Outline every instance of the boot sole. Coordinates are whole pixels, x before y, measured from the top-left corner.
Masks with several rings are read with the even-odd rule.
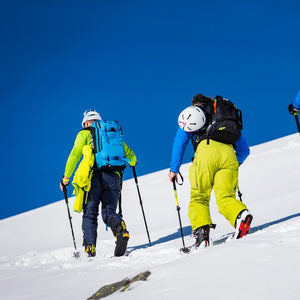
[[[129,233],[124,233],[122,237],[117,238],[116,246],[114,254],[116,256],[123,256],[125,253],[127,249],[127,245],[129,238]]]
[[[254,217],[250,214],[246,216],[245,220],[242,221],[239,227],[239,231],[237,236],[236,239],[239,239],[247,235],[250,229],[250,226],[253,218]]]

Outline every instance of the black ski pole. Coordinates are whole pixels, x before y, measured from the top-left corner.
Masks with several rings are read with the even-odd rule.
[[[237,183],[237,189],[239,198],[241,202],[243,202],[242,199],[242,194],[239,188],[239,186]]]
[[[299,135],[300,133],[300,127],[298,115],[295,115],[295,119],[298,131]]]
[[[135,181],[138,193],[140,203],[143,216],[145,225],[148,238],[149,242],[149,246],[151,246],[151,242],[149,233],[147,224],[145,215],[142,201],[139,188],[138,183],[135,167],[134,165],[132,168]]]
[[[179,205],[177,192],[175,180],[176,180],[174,176],[172,183],[173,181],[174,195],[175,193],[176,207],[178,213],[179,223],[180,227],[181,235],[183,246],[180,250],[181,251],[184,253],[189,253],[190,251],[190,249],[185,246],[183,231],[181,219],[180,214],[180,207]]]
[[[69,208],[69,204],[67,194],[67,190],[65,185],[63,188],[63,191],[65,199],[66,207],[67,205],[68,216],[70,224],[72,236],[75,250],[74,255],[75,258],[79,258],[80,255],[77,249],[76,244],[73,228],[71,219],[72,219]]]

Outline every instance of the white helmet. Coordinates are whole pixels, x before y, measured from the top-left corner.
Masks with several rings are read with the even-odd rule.
[[[205,125],[206,121],[206,117],[203,111],[200,107],[194,106],[189,106],[180,113],[178,117],[178,125],[179,123],[180,128],[187,132],[192,132],[196,131],[200,129]]]
[[[93,109],[88,109],[90,110],[86,110],[83,114],[82,127],[84,127],[84,123],[89,120],[101,120],[101,116],[100,115],[97,111]]]

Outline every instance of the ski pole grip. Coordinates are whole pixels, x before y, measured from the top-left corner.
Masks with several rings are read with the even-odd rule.
[[[175,180],[176,180],[174,176],[172,180],[174,191],[176,191],[176,184]]]
[[[63,191],[66,204],[68,204],[67,190],[66,186],[63,186]]]

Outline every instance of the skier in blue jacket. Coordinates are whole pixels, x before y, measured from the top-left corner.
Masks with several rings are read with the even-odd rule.
[[[288,109],[290,113],[290,114],[295,115],[295,116],[299,114],[300,106],[300,90],[299,90],[296,96],[291,104],[289,104]]]
[[[195,151],[195,141],[199,131],[193,132],[187,132],[178,127],[174,140],[172,151],[171,161],[170,168],[170,172],[169,176],[171,180],[175,176],[179,173],[180,166],[181,166],[184,153],[189,140],[191,140]],[[235,147],[235,151],[237,159],[240,165],[243,163],[248,156],[250,152],[249,147],[245,138],[243,134],[241,134],[241,138],[236,142]],[[194,97],[191,105],[198,105],[203,103],[199,99],[199,97]],[[300,94],[298,94],[299,101],[299,108],[300,106]]]
[[[202,124],[199,130],[190,132],[185,131],[179,127],[176,134],[173,145],[169,176],[170,181],[175,180],[179,172],[183,157],[188,141],[191,140],[194,146],[195,156],[192,164],[189,170],[189,177],[191,185],[191,196],[188,214],[196,241],[196,247],[205,247],[209,246],[209,231],[212,224],[209,209],[210,196],[212,188],[214,190],[219,211],[230,223],[235,229],[234,238],[240,238],[246,235],[250,228],[252,217],[245,204],[234,197],[238,179],[238,169],[250,153],[245,137],[242,134],[240,138],[234,145],[222,143],[212,140],[209,143],[200,137],[205,138],[205,125],[207,121],[205,115],[201,122]],[[196,94],[192,101],[193,107],[199,107],[193,110],[199,112],[199,108],[205,114],[206,108],[213,100],[201,94]],[[185,120],[193,119],[190,125],[195,124],[193,113],[189,111],[188,116]],[[196,144],[196,139],[199,134],[200,142]]]

